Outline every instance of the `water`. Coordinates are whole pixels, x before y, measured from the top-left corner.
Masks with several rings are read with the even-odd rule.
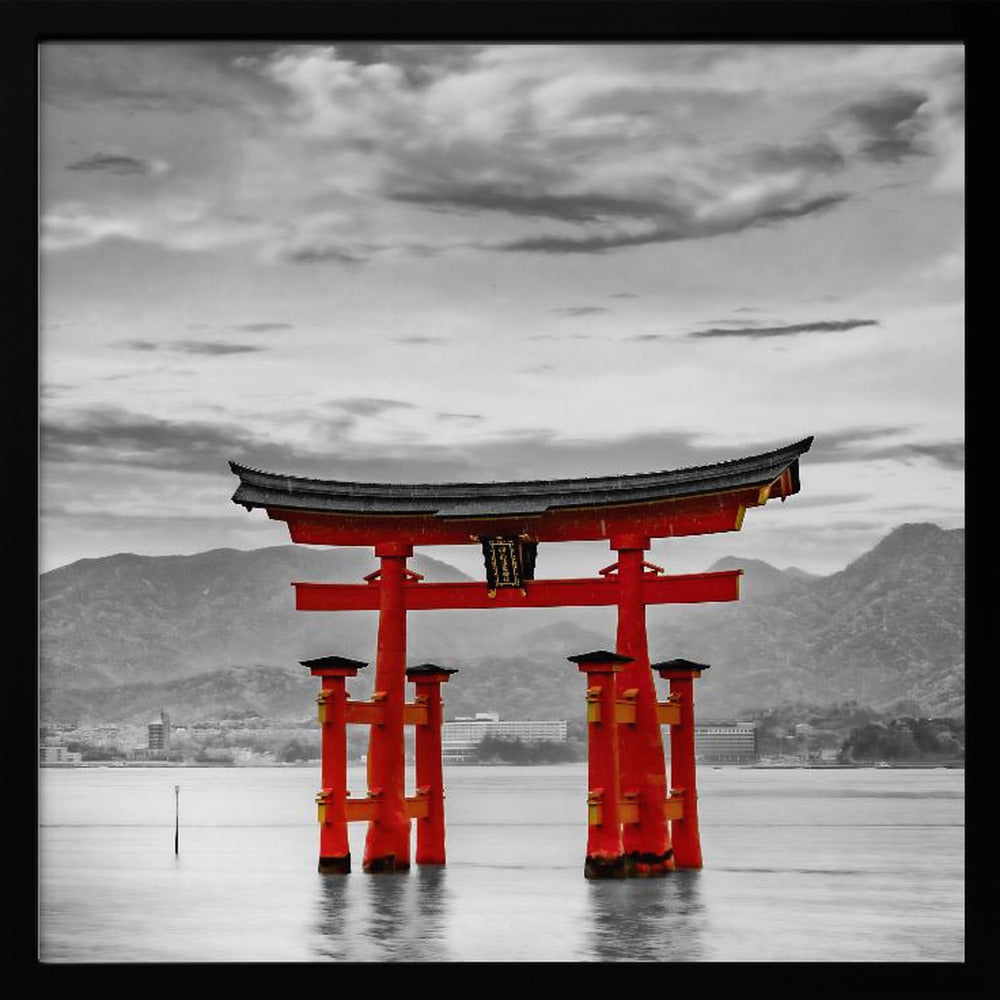
[[[586,764],[535,767],[452,767],[445,770],[448,867],[412,869],[406,874],[371,876],[361,872],[365,824],[349,827],[355,872],[343,877],[317,874],[318,835],[313,798],[319,782],[318,768],[115,768],[43,769],[40,781],[40,957],[44,962],[511,961],[962,961],[964,957],[964,772],[960,770],[789,770],[699,769],[702,842],[706,868],[657,879],[597,882],[584,880]],[[174,855],[174,784],[180,785],[180,854]],[[351,768],[351,793],[364,794],[363,770]]]

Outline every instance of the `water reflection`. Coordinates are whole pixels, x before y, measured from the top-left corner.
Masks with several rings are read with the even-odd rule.
[[[349,876],[318,876],[319,886],[319,906],[320,912],[317,929],[318,944],[317,949],[321,957],[338,961],[351,960],[352,939],[345,933],[346,920],[350,907],[351,885]]]
[[[598,961],[690,961],[704,958],[707,916],[701,894],[700,871],[678,870],[662,878],[592,880],[587,883],[590,923],[587,933],[588,950]]]
[[[445,868],[419,866],[407,872],[370,875],[357,871],[345,876],[320,876],[319,913],[316,930],[318,956],[336,961],[445,961],[449,959],[445,928],[448,904]]]

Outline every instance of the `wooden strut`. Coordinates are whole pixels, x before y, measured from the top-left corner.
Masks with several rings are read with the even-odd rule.
[[[623,749],[631,747],[619,734],[630,731],[634,743],[637,735],[639,688],[615,689],[623,671],[636,661],[629,656],[604,650],[568,657],[587,675],[588,815],[588,840],[584,875],[590,879],[659,875],[676,868],[702,868],[697,819],[697,798],[695,780],[692,680],[701,672],[658,663],[660,676],[670,680],[671,690],[666,700],[654,703],[658,724],[671,726],[673,778],[680,785],[661,792],[653,781],[642,787],[625,787],[629,776],[622,766]],[[649,834],[649,812],[670,831],[665,836],[672,845],[659,859],[646,853],[637,859],[628,844]],[[643,763],[638,753],[632,764]]]
[[[345,692],[344,722],[348,724],[385,725],[385,692],[375,692],[371,701],[359,702],[350,700],[350,695]],[[370,791],[365,799],[345,797],[346,811],[346,821],[368,821],[377,819],[381,795]],[[431,788],[417,786],[415,795],[405,799],[408,818],[425,818],[428,814],[428,800]],[[429,724],[429,711],[427,702],[404,703],[403,718],[404,725],[425,726]],[[325,808],[330,804],[331,797],[327,789],[316,795],[316,802],[319,807],[319,823],[326,822]],[[318,716],[321,725],[327,721],[327,691],[321,691],[316,698],[319,707]]]
[[[321,832],[320,871],[326,873],[349,873],[350,857],[346,823],[364,820],[377,830],[384,814],[386,801],[383,788],[371,787],[365,799],[349,797],[347,786],[346,725],[352,723],[384,728],[389,717],[386,692],[377,690],[368,702],[353,702],[345,689],[345,677],[357,675],[358,661],[341,661],[340,665],[314,667],[313,672],[323,678],[323,688],[317,695],[318,718],[322,728],[323,787],[315,799]],[[403,704],[402,724],[416,726],[417,787],[415,795],[403,797],[402,810],[407,822],[417,820],[417,864],[445,864],[442,757],[441,752],[442,702],[439,688],[455,670],[426,664],[407,670],[407,678],[416,685],[415,701]],[[409,856],[394,858],[392,868],[372,864],[366,855],[366,870],[401,870]]]

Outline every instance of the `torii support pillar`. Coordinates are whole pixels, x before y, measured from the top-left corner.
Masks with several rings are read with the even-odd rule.
[[[347,720],[345,679],[357,675],[359,669],[368,665],[364,662],[337,656],[327,656],[299,662],[309,668],[313,676],[322,677],[322,688],[317,697],[319,719],[321,726],[321,789],[316,798],[320,828],[320,850],[318,871],[325,874],[348,874],[351,868],[350,850],[347,829],[347,749],[346,732]]]
[[[415,743],[416,789],[418,798],[427,800],[426,814],[417,818],[416,864],[442,865],[446,862],[442,744],[443,704],[440,688],[456,670],[427,663],[408,668],[406,672],[407,679],[415,683],[415,706],[426,710],[426,716],[416,724]]]
[[[600,650],[568,657],[587,676],[588,819],[588,839],[584,873],[586,878],[625,878],[628,873],[623,848],[620,807],[619,757],[615,676],[631,658]]]
[[[371,728],[368,758],[368,798],[378,803],[377,817],[369,821],[362,868],[371,873],[409,870],[410,842],[410,823],[405,798],[404,706],[405,702],[406,614],[402,587],[406,578],[413,575],[406,569],[406,559],[412,555],[412,545],[396,542],[375,545],[375,554],[380,560],[380,569],[369,579],[379,578],[379,617],[374,701],[382,701],[383,707],[382,720]]]
[[[624,795],[638,804],[638,821],[625,826],[622,839],[629,876],[648,877],[664,875],[675,867],[671,838],[663,804],[667,796],[666,769],[655,688],[650,667],[646,626],[646,608],[642,595],[644,575],[655,576],[663,570],[644,561],[644,554],[650,545],[649,537],[636,534],[620,534],[611,537],[610,546],[618,552],[618,563],[601,571],[605,575],[616,570],[619,583],[616,653],[630,659],[616,678],[617,698],[635,700],[635,723],[618,729],[621,790]]]
[[[660,677],[669,681],[670,700],[679,706],[679,722],[670,725],[671,769],[671,797],[681,797],[682,807],[681,816],[673,820],[671,826],[675,863],[678,868],[699,869],[703,867],[698,820],[694,723],[694,707],[693,682],[709,665],[682,659],[674,659],[652,665]]]

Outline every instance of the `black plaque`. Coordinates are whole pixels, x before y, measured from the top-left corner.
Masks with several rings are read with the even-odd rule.
[[[514,588],[523,589],[523,576],[520,555],[520,542],[516,537],[495,537],[481,539],[488,589],[492,593],[501,588]]]

